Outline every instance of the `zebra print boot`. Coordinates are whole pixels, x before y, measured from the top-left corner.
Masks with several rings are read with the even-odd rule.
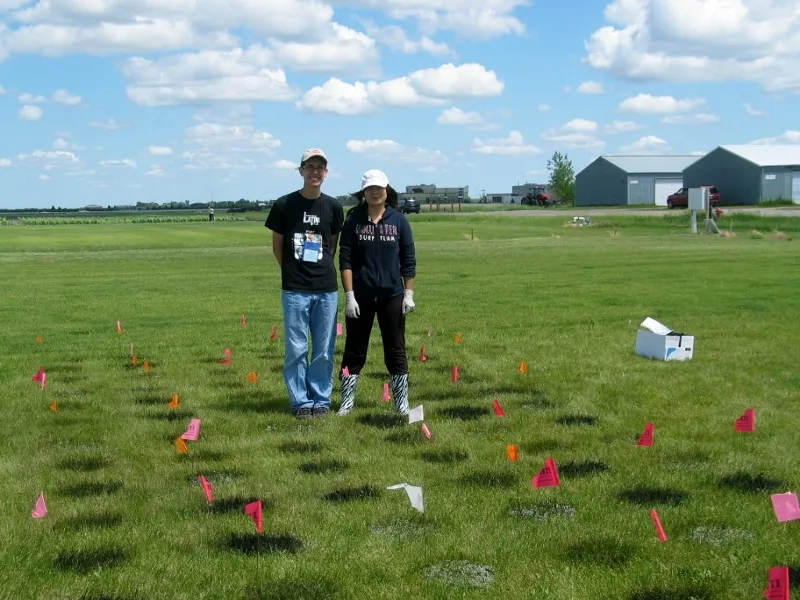
[[[392,389],[396,411],[402,415],[408,415],[409,411],[408,384],[408,373],[404,374],[391,374]]]
[[[356,390],[359,377],[359,374],[353,374],[341,377],[341,403],[337,415],[342,416],[349,414],[354,407]]]

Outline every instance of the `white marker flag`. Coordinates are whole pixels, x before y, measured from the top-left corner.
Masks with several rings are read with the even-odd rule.
[[[409,498],[412,507],[420,512],[424,512],[423,493],[423,487],[413,486],[407,483],[402,483],[386,487],[390,490],[405,489]]]

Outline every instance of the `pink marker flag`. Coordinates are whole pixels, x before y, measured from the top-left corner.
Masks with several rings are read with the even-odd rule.
[[[255,523],[257,532],[259,533],[263,533],[263,517],[262,502],[258,500],[245,505],[244,509],[245,513],[251,517]]]
[[[788,493],[776,494],[771,496],[774,511],[779,522],[786,522],[800,519],[800,506],[796,492],[786,492]]]
[[[191,419],[189,423],[185,432],[181,435],[181,439],[188,441],[197,441],[199,436],[201,421],[200,419]]]
[[[32,381],[37,382],[42,382],[45,377],[45,372],[44,367],[40,367],[36,373],[32,377]]]
[[[199,480],[201,484],[205,494],[208,503],[213,503],[213,488],[212,484],[208,481],[204,475],[200,475]]]
[[[337,336],[340,336],[344,334],[344,328],[343,323],[337,323],[337,327],[336,330]]]
[[[224,360],[220,361],[220,364],[230,365],[232,362],[232,353],[230,348],[226,348],[224,352],[226,358]]]
[[[744,414],[735,421],[735,432],[755,432],[756,421],[754,409],[749,408],[745,410]]]
[[[389,384],[388,383],[384,383],[383,390],[383,400],[386,402],[390,402],[392,399],[389,388]]]
[[[42,518],[46,516],[48,512],[43,492],[42,491],[37,499],[34,507],[31,514],[32,518]]]
[[[503,408],[499,401],[500,400],[495,399],[493,402],[493,408],[496,415],[496,416],[500,417],[504,417],[505,413]]]
[[[431,439],[432,435],[427,425],[423,423],[421,427],[421,430],[426,439]]]
[[[350,372],[348,367],[346,366],[342,369],[342,373],[343,377],[348,377],[350,376]]]
[[[769,577],[769,584],[763,595],[767,600],[790,600],[790,594],[789,567],[781,566],[783,567],[774,567],[770,568]]]
[[[457,383],[459,379],[459,367],[454,365],[452,368],[451,373],[451,382],[453,383]]]
[[[556,464],[553,458],[548,458],[544,467],[537,475],[533,477],[532,482],[533,487],[537,489],[545,487],[560,487],[560,480]]]
[[[659,516],[656,509],[651,509],[650,512],[651,517],[656,527],[658,537],[661,542],[666,542],[667,538]]]
[[[654,423],[646,423],[644,431],[637,443],[637,445],[647,447],[651,447],[653,443],[654,431]]]

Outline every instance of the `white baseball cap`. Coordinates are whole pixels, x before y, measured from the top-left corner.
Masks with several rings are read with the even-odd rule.
[[[306,149],[302,156],[301,161],[301,165],[302,165],[309,160],[314,157],[318,157],[322,159],[327,163],[328,161],[327,157],[322,149],[316,148],[310,148]]]
[[[386,188],[389,184],[388,178],[383,171],[373,169],[375,170],[370,170],[364,173],[362,177],[362,182],[361,189],[363,190],[371,186],[376,186]]]

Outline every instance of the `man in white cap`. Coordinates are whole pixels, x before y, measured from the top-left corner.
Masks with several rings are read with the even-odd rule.
[[[343,207],[336,199],[321,192],[321,186],[328,172],[328,159],[321,149],[311,148],[302,153],[299,170],[304,182],[301,189],[277,199],[270,212],[265,224],[272,232],[273,253],[281,269],[285,343],[284,378],[288,392],[292,414],[300,419],[325,416],[329,413],[333,388],[333,369],[338,303],[338,286],[334,258],[344,219]],[[309,332],[311,340],[311,357],[309,362]]]

